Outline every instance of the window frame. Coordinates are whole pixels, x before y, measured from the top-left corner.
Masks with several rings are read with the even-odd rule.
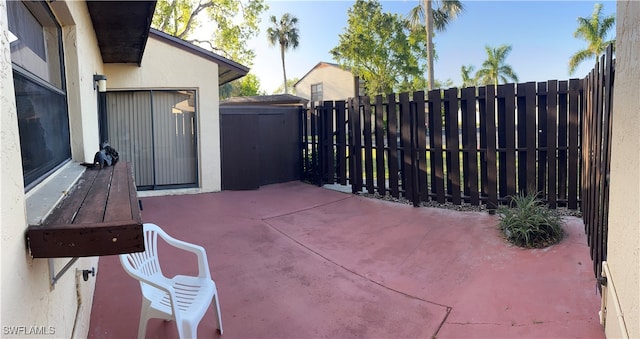
[[[324,95],[323,84],[322,82],[318,82],[320,83],[311,84],[310,89],[310,101],[315,102],[322,102],[323,100]]]
[[[47,60],[45,60],[48,69],[50,69],[50,62],[55,62],[60,64],[56,67],[60,74],[54,75],[59,78],[52,77],[49,73],[50,82],[40,76],[12,60],[12,74],[17,74],[27,82],[46,91],[52,92],[52,94],[61,96],[62,101],[60,109],[63,113],[56,118],[60,119],[61,123],[66,123],[66,135],[61,136],[67,141],[65,145],[60,145],[64,150],[64,159],[59,160],[53,159],[57,162],[54,165],[40,164],[36,167],[37,171],[37,175],[33,177],[28,176],[23,166],[23,181],[25,193],[31,190],[56,171],[71,161],[71,130],[69,114],[69,108],[66,81],[66,74],[64,53],[63,32],[62,27],[55,16],[53,12],[46,2],[34,1],[20,1],[26,7],[42,27],[44,35],[44,30],[52,25],[43,24],[43,21],[49,21],[56,27],[57,56],[54,57],[47,54]],[[25,152],[21,138],[20,146],[23,159]],[[17,106],[17,96],[14,91],[14,96]],[[59,87],[55,84],[58,80],[61,83]],[[17,123],[20,129],[20,123],[18,119]],[[14,88],[16,79],[14,75]],[[18,117],[21,112],[17,112]],[[44,38],[46,43],[46,35]]]

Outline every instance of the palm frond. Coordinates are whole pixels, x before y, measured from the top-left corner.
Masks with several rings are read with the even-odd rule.
[[[409,26],[410,29],[415,31],[423,29],[423,25],[425,12],[423,7],[421,6],[423,5],[418,4],[418,5],[411,9],[407,15],[406,18],[408,20]]]
[[[569,61],[569,74],[572,75],[574,74],[576,70],[578,65],[584,61],[594,57],[596,56],[588,49],[584,49],[577,52],[573,55],[572,56]]]

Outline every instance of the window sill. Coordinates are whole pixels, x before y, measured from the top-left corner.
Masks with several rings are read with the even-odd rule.
[[[27,221],[29,225],[34,225],[41,224],[45,219],[65,196],[67,193],[87,168],[75,162],[69,162],[63,166],[38,185],[29,191],[26,195]]]

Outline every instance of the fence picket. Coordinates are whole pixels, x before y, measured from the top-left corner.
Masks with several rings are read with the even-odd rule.
[[[578,141],[579,121],[579,107],[578,107],[580,91],[580,81],[577,79],[570,79],[569,84],[569,101],[568,124],[568,173],[571,173],[568,177],[568,208],[573,209],[578,209],[578,175],[575,174],[579,172],[578,171],[579,153],[578,149],[579,145]]]
[[[558,156],[557,160],[558,170],[558,194],[559,200],[563,200],[566,207],[567,195],[567,154],[568,144],[567,146],[568,138],[567,134],[568,122],[568,81],[560,81],[558,91]]]
[[[452,88],[445,91],[445,120],[446,152],[447,191],[451,197],[451,201],[457,205],[461,205],[460,158],[459,137],[458,114],[458,89]]]
[[[365,175],[367,192],[370,194],[374,194],[374,183],[373,160],[372,126],[371,117],[372,116],[370,98],[367,96],[362,97],[361,103],[363,112],[363,123],[364,149]]]
[[[486,121],[485,125],[486,133],[486,144],[485,161],[480,162],[484,165],[486,175],[487,209],[496,209],[498,205],[497,182],[496,140],[497,136],[495,109],[495,96],[496,90],[495,86],[490,85],[483,88],[485,93],[485,100],[484,104]]]
[[[557,202],[557,169],[556,165],[557,149],[557,88],[558,84],[556,80],[548,80],[547,95],[547,140],[546,144],[547,150],[546,154],[547,156],[547,202],[550,208],[556,208]]]
[[[381,95],[377,95],[375,98],[375,138],[376,156],[377,190],[380,195],[384,196],[386,193],[386,176],[380,173],[386,173],[385,158],[385,150],[384,129],[385,131],[384,120],[383,101]]]
[[[516,121],[515,98],[515,89],[514,84],[498,85],[499,113],[498,111],[500,121],[499,126],[500,133],[499,137],[500,147],[502,149],[500,173],[501,177],[501,197],[505,198],[516,195],[516,181],[517,177],[516,170]],[[500,110],[502,107],[502,113]]]
[[[429,127],[430,147],[431,173],[431,178],[432,192],[435,194],[437,203],[445,203],[445,197],[444,175],[443,154],[442,131],[442,109],[441,90],[433,90],[428,93],[429,98],[428,129]]]
[[[345,120],[346,108],[345,101],[335,101],[336,121],[336,129],[335,133],[336,139],[336,164],[337,182],[342,185],[347,185],[347,146],[348,148],[346,137],[346,118]]]
[[[541,197],[546,197],[548,193],[547,190],[547,154],[549,150],[547,145],[548,141],[548,125],[547,121],[548,113],[547,82],[541,82],[537,84],[538,116],[537,115],[538,124],[538,143],[537,159],[538,157],[537,166],[537,190]]]
[[[413,201],[413,197],[416,193],[414,190],[414,181],[412,167],[412,139],[411,112],[409,94],[405,92],[406,93],[400,93],[399,97],[400,105],[400,135],[402,154],[401,172],[403,173],[402,178],[402,186],[404,190],[404,194],[406,198]]]
[[[469,200],[472,205],[479,205],[478,177],[477,146],[476,103],[476,89],[471,87],[461,89],[462,115],[462,132],[463,154],[463,167],[464,189],[465,195],[469,197]]]
[[[324,117],[323,122],[323,133],[325,155],[324,158],[324,172],[327,174],[323,174],[323,183],[333,184],[335,181],[335,162],[334,137],[333,127],[334,123],[334,110],[333,101],[325,101],[322,113]]]
[[[396,99],[395,94],[389,94],[387,101],[387,121],[388,125],[387,130],[388,151],[389,183],[391,194],[394,198],[399,198],[399,170],[398,137],[398,121]]]
[[[352,193],[357,193],[362,191],[362,137],[361,122],[360,102],[359,98],[351,98],[349,107],[350,135],[350,165]]]
[[[414,152],[417,156],[417,181],[418,191],[420,195],[420,200],[424,201],[428,200],[429,193],[427,179],[427,169],[426,144],[425,105],[425,93],[422,91],[418,91],[413,94],[413,100],[416,106],[416,126],[415,130],[417,135],[416,152]]]

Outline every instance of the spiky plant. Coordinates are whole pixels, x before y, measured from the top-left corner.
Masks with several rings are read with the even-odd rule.
[[[526,248],[543,248],[558,243],[562,238],[564,234],[562,227],[563,220],[555,211],[548,208],[543,202],[538,199],[538,194],[520,194],[511,198],[510,207],[505,206],[498,208],[500,222],[499,226],[505,237],[508,241],[518,246]]]

